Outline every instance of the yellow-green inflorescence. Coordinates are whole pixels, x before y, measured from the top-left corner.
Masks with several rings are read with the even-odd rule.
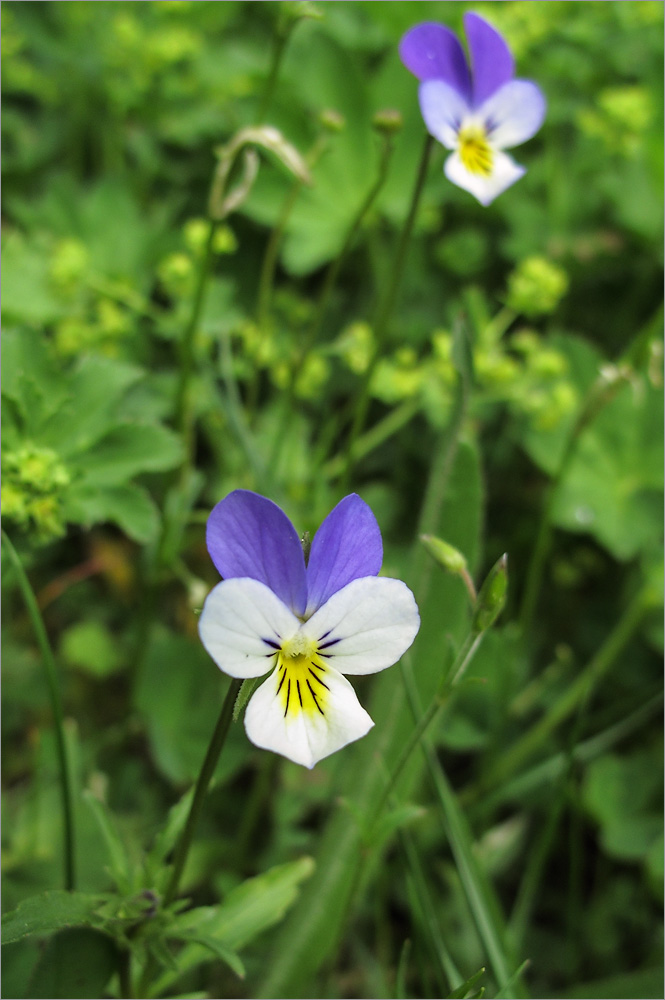
[[[2,476],[1,499],[3,517],[15,522],[21,529],[34,531],[39,541],[49,541],[64,534],[65,526],[62,512],[64,492],[71,480],[71,475],[57,454],[51,449],[28,443],[14,450],[8,450],[2,453]]]

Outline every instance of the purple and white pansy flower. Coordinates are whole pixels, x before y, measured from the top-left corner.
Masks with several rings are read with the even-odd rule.
[[[450,181],[469,192],[484,206],[524,175],[525,169],[503,151],[526,141],[538,131],[544,119],[546,104],[542,93],[534,82],[514,78],[514,60],[505,40],[490,24],[477,14],[467,13],[463,19],[470,57],[470,64],[459,40],[451,30],[437,22],[424,22],[413,27],[402,38],[399,48],[401,62],[420,80],[419,97],[421,111],[428,131],[445,147],[454,151],[446,161],[444,171]]]
[[[273,501],[247,490],[235,490],[215,506],[207,522],[207,550],[223,579],[208,595],[199,622],[200,639],[221,670],[235,678],[255,678],[271,672],[250,699],[245,716],[245,731],[255,745],[275,752],[309,768],[347,744],[365,735],[374,724],[344,675],[362,675],[380,671],[395,663],[414,641],[421,620],[412,592],[400,580],[377,577],[383,558],[381,534],[372,510],[354,493],[341,500],[315,532],[307,562],[297,532],[283,511]]]

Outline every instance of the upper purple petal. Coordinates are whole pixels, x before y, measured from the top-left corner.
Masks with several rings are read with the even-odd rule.
[[[265,584],[298,616],[304,613],[307,601],[307,589],[304,558],[300,539],[290,520],[274,502],[253,492],[240,489],[232,492],[215,506],[207,522],[206,539],[208,550],[214,564],[223,578],[249,577]]]
[[[472,12],[464,15],[464,26],[470,53],[473,94],[473,106],[477,107],[514,76],[514,59],[507,44],[499,32],[480,16]]]
[[[471,81],[464,49],[455,35],[451,30],[436,22],[424,22],[413,27],[402,37],[399,47],[400,58],[404,64],[419,80],[440,79],[447,83],[469,100],[471,92]]]
[[[316,533],[312,542],[307,570],[308,597],[306,615],[310,615],[327,601],[329,597],[355,579],[377,575],[381,566],[383,555],[381,535],[377,521],[368,505],[357,494],[351,494],[340,501],[323,522]]]

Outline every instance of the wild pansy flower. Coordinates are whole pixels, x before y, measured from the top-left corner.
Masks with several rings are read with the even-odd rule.
[[[439,23],[427,22],[414,26],[401,39],[399,51],[402,62],[420,81],[419,98],[422,115],[429,133],[454,153],[446,160],[444,171],[449,180],[472,194],[485,206],[527,172],[503,151],[529,139],[538,131],[545,117],[545,100],[540,90],[533,82],[514,78],[514,60],[504,38],[478,14],[468,13],[463,18],[470,56],[469,65],[462,45],[453,32]]]
[[[307,562],[293,524],[275,503],[248,490],[235,490],[214,507],[207,524],[208,553],[223,579],[208,595],[198,624],[202,642],[221,670],[235,678],[254,678],[271,671],[268,679],[253,693],[245,714],[245,730],[253,743],[308,767],[366,734],[373,724],[344,675],[371,674],[393,665],[411,645],[419,629],[419,613],[412,593],[400,580],[377,577],[383,558],[381,534],[372,510],[354,493],[341,500],[319,527],[312,541]]]

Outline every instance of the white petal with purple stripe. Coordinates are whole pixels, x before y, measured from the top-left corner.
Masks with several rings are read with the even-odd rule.
[[[320,656],[326,658],[340,673],[354,675],[368,674],[382,670],[396,662],[411,645],[419,629],[420,618],[413,594],[403,582],[393,579],[372,577],[354,581],[333,595],[328,601],[303,627],[309,637],[317,641]]]
[[[199,634],[205,648],[221,669],[232,677],[239,678],[259,677],[267,672],[281,643],[292,638],[301,626],[299,620],[265,584],[249,578],[239,578],[222,581],[208,595],[199,619]]]

